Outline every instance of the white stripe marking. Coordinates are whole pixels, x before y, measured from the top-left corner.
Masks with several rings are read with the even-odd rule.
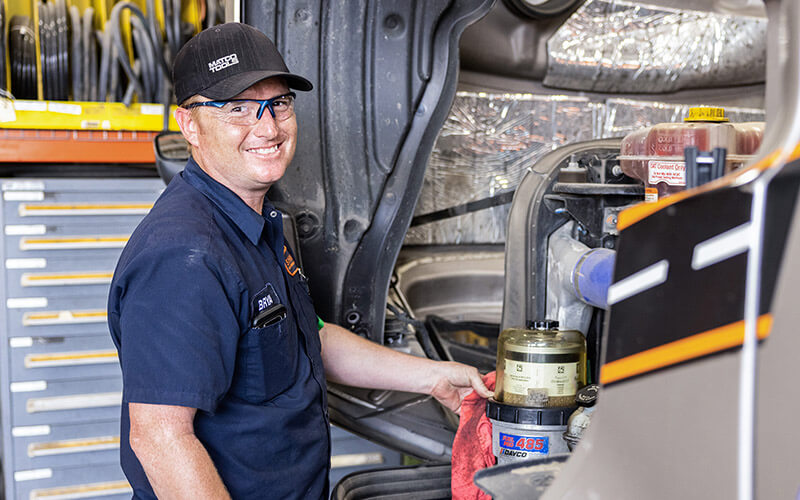
[[[42,235],[46,234],[47,230],[46,225],[40,224],[34,224],[32,225],[6,225],[4,229],[6,235],[12,236],[17,235]]]
[[[38,381],[14,382],[10,383],[10,392],[14,393],[27,392],[35,392],[47,390],[47,381],[43,380]]]
[[[18,471],[14,471],[14,480],[17,482],[42,479],[47,479],[52,477],[53,473],[52,469],[48,468],[44,468],[42,469],[38,469]]]
[[[38,191],[5,191],[3,194],[3,199],[6,201],[42,201],[45,199],[44,192]]]
[[[18,348],[31,347],[33,344],[33,337],[9,337],[9,343],[10,347],[14,348]]]
[[[40,308],[47,307],[48,301],[46,297],[23,297],[21,298],[8,298],[6,307],[9,309],[34,308]]]
[[[666,281],[668,274],[669,264],[667,260],[662,260],[629,276],[610,286],[608,292],[608,304],[612,305],[659,285]]]
[[[694,249],[692,260],[692,269],[699,270],[735,256],[748,250],[751,225],[749,222],[724,232],[705,241],[697,244]]]
[[[49,435],[51,432],[51,427],[48,425],[37,425],[35,426],[20,426],[12,428],[12,436],[17,437],[25,437],[40,436]]]
[[[47,264],[47,260],[44,258],[7,258],[5,264],[7,269],[23,269],[42,268],[46,268]]]

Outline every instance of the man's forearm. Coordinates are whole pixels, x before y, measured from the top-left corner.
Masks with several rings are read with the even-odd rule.
[[[192,434],[186,434],[158,443],[136,446],[134,450],[156,494],[159,499],[186,499],[201,498],[226,499],[230,497],[210,457],[200,441]]]
[[[323,345],[322,354],[327,378],[332,381],[359,387],[396,390],[429,394],[452,410],[458,412],[465,396],[474,390],[486,399],[493,394],[484,384],[479,373],[474,367],[454,362],[438,362],[397,352],[364,339],[336,325],[326,323],[320,333]]]
[[[433,378],[424,375],[424,373],[436,369],[436,363],[429,360],[400,353],[366,340],[334,324],[326,323],[322,331],[323,347],[323,360],[327,378],[331,381],[355,386],[382,389],[404,390],[411,392],[428,392],[430,388],[424,385]]]
[[[207,451],[194,433],[193,424],[196,409],[189,407],[135,403],[129,403],[130,421],[129,444],[142,466],[154,491],[159,499],[193,499],[197,498],[226,499],[230,497]]]

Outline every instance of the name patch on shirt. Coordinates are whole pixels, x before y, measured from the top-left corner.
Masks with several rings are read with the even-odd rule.
[[[271,283],[267,283],[265,287],[253,297],[251,304],[251,327],[256,328],[262,328],[278,322],[286,317],[286,308],[281,302]]]

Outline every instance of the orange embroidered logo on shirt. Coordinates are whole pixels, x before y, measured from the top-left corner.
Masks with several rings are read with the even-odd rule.
[[[290,276],[295,276],[299,270],[294,259],[285,246],[284,245],[283,250],[285,261],[285,268],[287,272]]]

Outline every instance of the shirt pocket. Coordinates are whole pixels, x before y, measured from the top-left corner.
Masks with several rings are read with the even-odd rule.
[[[261,328],[251,328],[240,341],[237,368],[239,372],[234,383],[233,392],[236,396],[254,404],[265,404],[290,388],[295,383],[298,360],[298,352],[297,335],[288,316],[274,324]]]

